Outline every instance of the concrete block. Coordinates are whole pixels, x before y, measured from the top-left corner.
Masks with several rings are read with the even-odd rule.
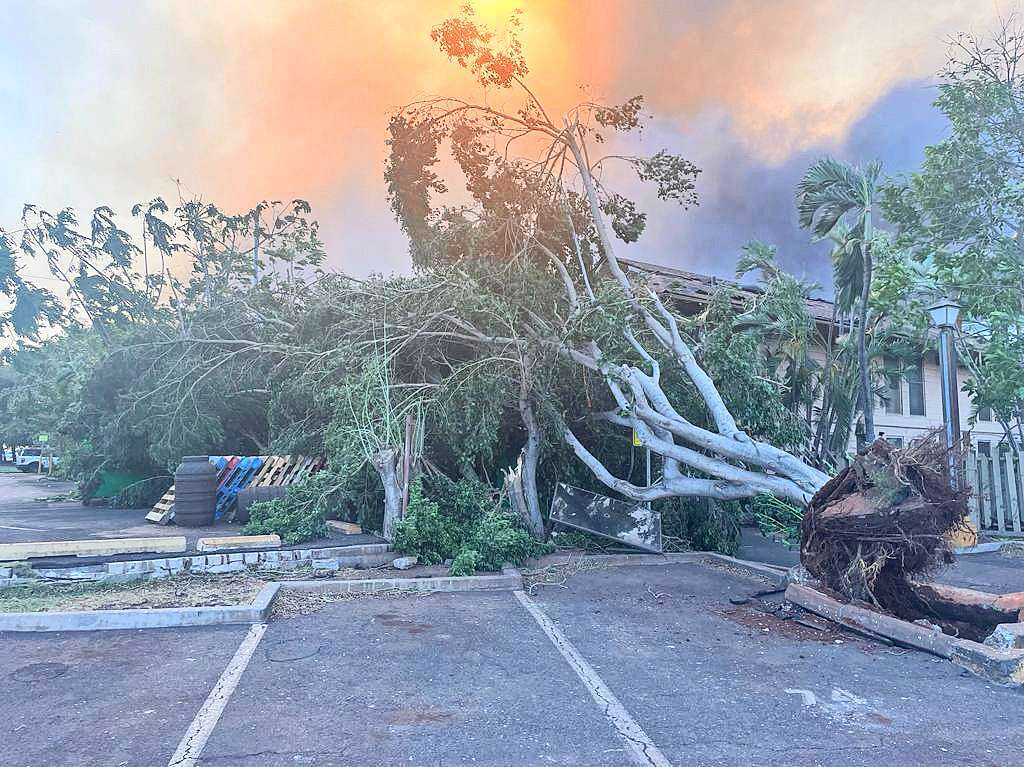
[[[244,555],[240,553],[232,553],[227,555],[229,563],[238,562],[244,562]]]
[[[814,589],[796,584],[789,584],[784,595],[787,600],[840,625],[878,635],[934,654],[947,659],[951,657],[953,638],[939,631],[930,629],[880,613],[840,602]]]
[[[185,558],[177,557],[179,558],[169,558],[164,561],[164,566],[169,572],[176,573],[180,572],[185,569]]]
[[[255,565],[259,563],[260,559],[259,553],[255,552],[248,552],[243,555],[243,560],[246,565]]]
[[[311,565],[314,570],[330,570],[334,571],[339,569],[338,559],[334,558],[335,559],[313,559]]]
[[[1003,685],[1018,686],[1024,684],[1024,650],[1001,650],[971,641],[957,639],[952,642],[951,661],[982,677]]]
[[[239,536],[206,537],[198,539],[196,547],[197,551],[226,551],[240,549],[275,548],[281,546],[281,539],[277,534],[271,535]]]
[[[984,644],[990,647],[1001,650],[1013,650],[1017,649],[1024,650],[1024,623],[1014,623],[1010,624],[1002,624],[998,625],[991,635],[985,639]]]
[[[186,540],[184,536],[168,537],[115,539],[0,544],[0,561],[19,561],[32,558],[67,556],[89,557],[136,553],[150,553],[181,552],[186,550]]]
[[[230,562],[227,563],[211,566],[207,568],[206,572],[214,574],[219,574],[244,571],[246,569],[243,562]]]
[[[0,578],[13,578],[13,567],[0,567]]]
[[[418,557],[414,556],[407,557],[401,557],[397,558],[392,561],[392,566],[399,570],[404,570],[409,569],[416,565],[418,561]]]

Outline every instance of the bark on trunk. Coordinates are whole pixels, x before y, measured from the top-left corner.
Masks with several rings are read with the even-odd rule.
[[[516,467],[509,475],[515,477],[519,496],[523,505],[518,511],[523,517],[532,535],[538,540],[543,541],[545,537],[545,527],[541,511],[536,477],[540,453],[540,432],[525,383],[521,387],[519,407],[522,420],[526,431],[527,437]],[[512,493],[513,504],[516,504],[517,494]]]
[[[390,542],[393,538],[395,523],[400,519],[402,510],[402,488],[397,467],[397,463],[399,456],[398,451],[391,447],[380,450],[373,458],[372,463],[379,474],[384,488],[385,495],[384,512],[382,528],[383,537]]]
[[[865,428],[865,440],[868,446],[876,439],[873,414],[873,399],[871,395],[870,374],[866,345],[866,329],[872,272],[872,263],[868,238],[868,228],[866,223],[865,230],[865,242],[862,247],[863,257],[863,281],[859,316],[858,339],[858,353],[860,368],[860,378],[862,406]],[[870,220],[870,209],[866,215]]]

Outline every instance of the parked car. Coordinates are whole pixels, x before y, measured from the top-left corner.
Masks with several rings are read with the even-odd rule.
[[[38,447],[33,447],[29,448],[24,448],[18,452],[17,458],[15,464],[17,469],[23,472],[36,472],[49,470],[51,458],[55,467],[61,462],[59,456],[51,456],[45,449]]]

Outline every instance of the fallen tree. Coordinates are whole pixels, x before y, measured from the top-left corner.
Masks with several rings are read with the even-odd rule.
[[[557,433],[598,481],[628,499],[647,502],[687,495],[732,502],[766,493],[803,506],[828,478],[822,470],[743,429],[698,357],[678,317],[639,276],[628,273],[616,255],[613,236],[627,243],[638,239],[646,221],[633,202],[606,186],[605,175],[614,163],[623,164],[656,188],[657,197],[687,207],[696,203],[694,182],[699,170],[686,159],[663,150],[645,157],[598,153],[618,133],[639,132],[643,119],[643,97],[636,96],[616,106],[583,101],[554,119],[525,81],[528,71],[517,36],[517,16],[501,36],[478,25],[467,8],[462,16],[442,22],[431,34],[443,52],[474,74],[482,86],[522,95],[519,108],[499,109],[496,99],[476,102],[440,96],[408,105],[391,118],[387,180],[392,208],[411,241],[414,261],[420,268],[487,264],[493,275],[493,287],[480,280],[481,290],[501,294],[515,265],[529,264],[562,288],[563,296],[544,308],[532,301],[505,304],[500,312],[505,331],[498,335],[454,308],[432,319],[447,321],[449,334],[502,348],[524,360],[519,372],[524,430],[531,435],[523,451],[519,497],[536,498],[536,489],[529,487],[538,459],[534,410],[549,405],[527,366],[551,353],[601,379],[607,389],[584,419],[563,412]],[[594,420],[632,431],[639,443],[660,458],[661,475],[648,487],[616,474],[599,451],[584,442]],[[445,206],[442,196],[455,185],[435,173],[441,146],[450,146],[453,163],[443,167],[460,172],[471,202]],[[700,403],[700,413],[685,413],[680,401],[695,396]]]

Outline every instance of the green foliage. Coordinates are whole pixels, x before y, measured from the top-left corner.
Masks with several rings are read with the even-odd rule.
[[[897,225],[894,246],[910,266],[891,277],[892,293],[905,296],[920,308],[937,297],[953,297],[961,304],[961,360],[970,367],[971,379],[968,386],[976,407],[990,407],[1005,424],[1022,423],[1024,392],[1024,262],[1021,250],[1021,211],[1024,206],[1024,82],[1019,75],[1024,56],[1019,20],[1010,17],[987,39],[964,33],[954,38],[935,104],[950,123],[949,136],[927,148],[921,168],[907,177],[894,180],[884,189],[883,203],[887,219]],[[1014,439],[1024,438],[1024,430],[1018,425]]]
[[[358,502],[364,499],[360,486],[364,479],[359,473],[351,474],[340,472],[332,466],[311,476],[300,483],[288,486],[284,497],[272,501],[255,503],[250,506],[250,520],[244,528],[245,534],[259,534],[278,533],[286,543],[295,543],[327,536],[328,532],[325,520],[341,514],[350,519],[358,513]]]
[[[286,499],[275,500],[253,503],[249,508],[250,520],[242,529],[243,535],[279,534],[283,543],[291,545],[314,539],[326,537],[328,532],[322,511],[302,504],[291,503]]]
[[[506,562],[521,563],[527,559],[552,551],[554,547],[535,541],[510,512],[496,504],[491,490],[477,481],[464,479],[454,482],[446,478],[432,481],[439,485],[432,497],[426,494],[423,481],[418,479],[411,485],[407,515],[397,523],[393,545],[395,550],[406,556],[417,556],[422,564],[436,564],[453,560],[451,571],[453,575],[471,574],[475,570],[497,571]]]
[[[421,564],[438,564],[454,557],[463,539],[465,526],[450,516],[442,512],[439,504],[425,495],[421,481],[416,481],[410,487],[408,507],[405,516],[396,523],[393,544],[394,550],[405,556],[416,556]]]
[[[153,477],[139,481],[125,487],[116,495],[111,503],[111,507],[132,509],[143,508],[150,508],[156,504],[173,484],[173,476],[164,476]]]
[[[477,569],[488,571],[499,571],[504,563],[522,564],[526,560],[554,551],[551,545],[538,542],[532,538],[515,517],[505,510],[495,508],[487,511],[477,520],[468,539],[463,545],[462,550],[467,548],[474,552]]]
[[[803,517],[803,510],[791,504],[768,495],[760,495],[751,500],[751,508],[755,520],[760,530],[766,535],[780,536],[788,545],[798,543],[800,539],[800,527]]]
[[[480,556],[478,552],[467,547],[462,547],[454,559],[450,569],[450,575],[455,576],[466,576],[473,575],[477,569]]]
[[[673,498],[657,502],[652,506],[662,514],[662,532],[667,550],[681,550],[714,551],[731,555],[738,550],[740,533],[737,518],[737,506],[731,503],[721,503],[699,498]]]

